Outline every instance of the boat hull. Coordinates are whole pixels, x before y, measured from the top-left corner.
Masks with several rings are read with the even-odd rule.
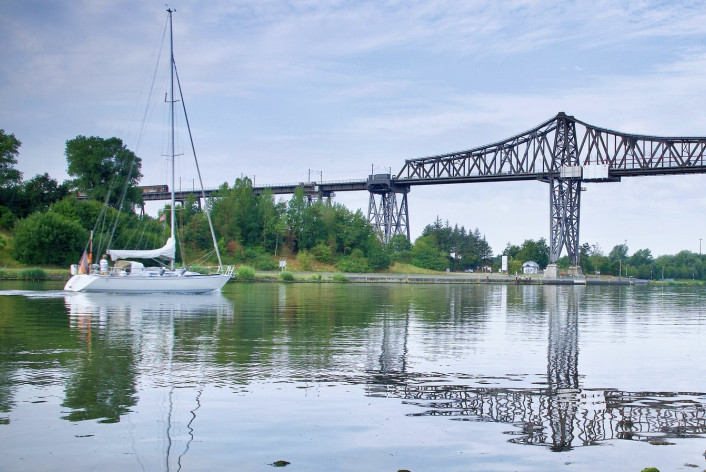
[[[144,293],[159,292],[182,293],[205,293],[220,290],[231,277],[225,274],[214,274],[157,275],[128,275],[122,276],[116,275],[83,274],[72,276],[64,287],[66,291],[81,292]]]

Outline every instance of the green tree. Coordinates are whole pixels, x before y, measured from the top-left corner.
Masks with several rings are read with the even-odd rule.
[[[631,265],[635,267],[646,265],[650,265],[653,263],[654,259],[650,250],[651,249],[640,249],[634,253],[629,257],[627,262]]]
[[[449,258],[439,247],[434,237],[430,235],[425,236],[420,236],[415,242],[411,252],[412,256],[412,264],[418,267],[434,270],[442,271],[449,267]]]
[[[184,225],[183,236],[184,243],[191,249],[196,250],[203,250],[211,248],[213,244],[211,236],[210,229],[205,213],[196,213],[189,218],[187,223]]]
[[[392,258],[396,261],[408,263],[411,259],[411,250],[412,246],[406,236],[401,234],[398,234],[391,237],[388,243],[388,250]]]
[[[624,244],[615,245],[608,255],[608,256],[612,261],[627,260],[628,256],[628,246]]]
[[[106,203],[115,208],[119,207],[120,202],[124,195],[123,209],[131,209],[136,205],[142,205],[142,194],[137,185],[142,176],[141,171],[141,159],[128,149],[118,137],[107,138],[78,136],[67,141],[65,153],[68,166],[68,174],[74,178],[71,182],[73,189],[93,199]]]
[[[302,187],[297,187],[294,192],[287,205],[286,218],[288,231],[291,235],[290,241],[292,241],[294,247],[291,248],[294,250],[299,250],[305,229],[307,204],[305,192]]]
[[[22,183],[20,187],[21,191],[22,208],[14,213],[20,218],[23,218],[34,212],[43,212],[48,210],[50,205],[64,198],[68,193],[68,183],[59,184],[57,180],[51,178],[48,173],[37,175],[31,179]]]
[[[67,265],[78,262],[83,247],[88,239],[88,232],[82,228],[77,222],[68,219],[57,213],[49,212],[45,213],[34,213],[24,220],[19,220],[15,226],[14,258],[20,262],[27,264],[50,265]]]
[[[12,133],[6,134],[4,129],[0,129],[0,187],[7,187],[19,184],[22,176],[20,171],[14,168],[17,163],[17,159],[21,142]]]

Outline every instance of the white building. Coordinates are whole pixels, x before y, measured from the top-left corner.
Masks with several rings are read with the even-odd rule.
[[[528,261],[522,264],[523,275],[524,274],[538,274],[539,270],[539,266],[536,262],[532,261]]]

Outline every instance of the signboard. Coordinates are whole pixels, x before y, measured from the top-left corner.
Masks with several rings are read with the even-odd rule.
[[[502,262],[501,271],[503,272],[507,272],[508,270],[508,257],[507,255],[503,255],[502,258]]]

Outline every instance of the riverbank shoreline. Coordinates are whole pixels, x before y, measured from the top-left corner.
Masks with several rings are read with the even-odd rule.
[[[563,277],[548,279],[541,275],[507,275],[495,273],[457,273],[415,274],[383,272],[379,273],[353,273],[306,271],[290,271],[292,278],[284,281],[279,271],[256,271],[254,279],[240,279],[236,277],[229,283],[256,282],[319,283],[399,283],[422,284],[500,284],[523,285],[638,285],[660,283],[692,283],[692,281],[656,280],[650,280],[609,276]],[[66,271],[51,269],[41,269],[45,273],[40,277],[27,278],[22,275],[28,269],[10,268],[0,269],[0,280],[69,280],[70,274]]]
[[[571,277],[549,278],[539,275],[530,276],[526,275],[513,275],[478,273],[407,274],[395,273],[330,273],[294,272],[295,281],[310,281],[314,282],[343,281],[355,283],[409,283],[432,284],[502,284],[525,285],[631,285],[646,284],[650,281],[640,279],[609,277]],[[269,272],[267,278],[271,280],[278,278],[277,272]],[[258,271],[257,275],[265,275]]]

